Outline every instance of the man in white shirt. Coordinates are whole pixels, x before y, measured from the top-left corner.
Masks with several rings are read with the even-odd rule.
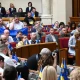
[[[24,26],[24,24],[20,21],[19,20],[18,16],[17,18],[16,16],[11,24],[10,22],[9,29],[12,30],[18,30],[23,28]]]
[[[9,37],[9,33],[10,35],[9,30],[5,29],[7,30],[4,30],[4,35],[6,36],[9,43],[14,42],[13,38],[10,36]]]
[[[10,58],[11,57],[6,56],[6,55],[8,51],[7,45],[3,44],[0,44],[0,57],[1,55],[4,59],[4,67],[8,66],[12,66],[16,67],[16,64],[13,62],[15,61]]]

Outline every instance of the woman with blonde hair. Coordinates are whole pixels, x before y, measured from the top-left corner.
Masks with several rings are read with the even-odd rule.
[[[70,80],[80,80],[80,67],[76,68],[70,73]]]
[[[44,68],[42,72],[42,76],[41,80],[57,80],[57,74],[55,68],[52,66],[48,66],[44,67]]]

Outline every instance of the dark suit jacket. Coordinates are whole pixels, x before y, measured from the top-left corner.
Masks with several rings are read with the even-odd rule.
[[[38,68],[38,61],[40,58],[41,57],[40,54],[36,54],[32,55],[32,56],[28,58],[27,63],[28,68],[32,70],[37,70]]]
[[[46,37],[45,43],[46,42],[53,42],[53,40],[51,34],[48,34]],[[55,35],[54,36],[58,44],[58,37],[59,36]]]
[[[1,7],[1,13],[2,13],[1,17],[5,17],[4,16],[6,13],[6,11],[4,7]]]
[[[36,18],[37,16],[38,18],[39,14],[36,10],[35,15]]]
[[[9,9],[11,15],[12,14],[15,12],[16,12],[16,7],[15,9],[14,7],[12,12],[10,7]]]
[[[30,11],[29,12],[29,7],[26,8],[26,13],[31,12],[33,8],[32,6]]]
[[[24,22],[26,22],[28,26],[32,26],[29,22],[29,20],[32,20],[34,23],[35,21],[33,17],[25,17]]]

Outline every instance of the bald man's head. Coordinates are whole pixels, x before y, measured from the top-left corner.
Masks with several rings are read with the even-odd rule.
[[[7,38],[4,34],[2,35],[1,36],[2,43],[3,43],[7,42]]]
[[[9,37],[9,30],[4,30],[4,35],[7,37]]]

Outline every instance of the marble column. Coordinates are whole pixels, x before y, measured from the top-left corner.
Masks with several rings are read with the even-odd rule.
[[[69,18],[70,17],[72,17],[72,0],[53,0],[53,7],[52,5],[53,9],[52,7],[53,11],[52,12],[53,16],[52,23],[56,22],[54,21],[64,22],[66,24],[70,21]]]
[[[41,18],[44,25],[48,25],[52,24],[52,20],[51,11],[51,0],[42,0],[42,13]]]

